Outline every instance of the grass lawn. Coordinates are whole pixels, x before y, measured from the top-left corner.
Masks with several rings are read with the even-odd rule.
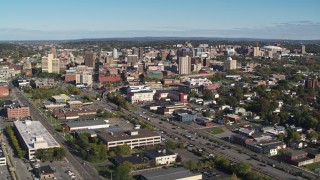
[[[212,128],[208,131],[212,134],[219,134],[224,132],[224,130],[223,129],[218,127],[213,127],[215,128]]]
[[[305,166],[306,168],[310,170],[314,170],[318,168],[320,168],[320,162],[315,162],[317,163],[313,163]]]

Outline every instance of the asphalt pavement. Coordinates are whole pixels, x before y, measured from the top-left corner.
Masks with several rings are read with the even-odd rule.
[[[68,150],[67,145],[63,136],[57,132],[56,131],[53,126],[49,123],[49,121],[45,115],[40,111],[31,103],[29,102],[28,98],[24,96],[24,94],[20,92],[17,88],[14,88],[15,90],[11,92],[13,92],[21,103],[30,106],[30,111],[31,117],[35,120],[40,121],[48,131],[57,141],[61,146],[66,148]],[[75,169],[77,174],[79,175],[77,179],[89,180],[93,180],[102,179],[102,178],[98,173],[95,168],[94,168],[88,163],[87,163],[84,168],[84,165],[82,165],[83,160],[81,158],[74,155],[67,151],[66,155],[66,159],[71,166]]]

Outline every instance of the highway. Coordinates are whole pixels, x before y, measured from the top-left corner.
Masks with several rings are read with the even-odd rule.
[[[83,160],[81,158],[74,155],[69,152],[70,148],[68,147],[64,138],[60,133],[56,132],[55,128],[49,123],[49,121],[45,115],[41,112],[31,103],[30,103],[28,98],[24,96],[24,94],[20,92],[21,91],[17,88],[12,87],[13,89],[12,91],[21,103],[25,105],[29,105],[30,107],[30,113],[33,120],[40,121],[48,131],[49,133],[53,135],[53,136],[62,147],[66,148],[66,158],[69,164],[74,167],[74,168],[78,173],[81,176],[77,178],[79,179],[88,180],[97,180],[102,179],[102,178],[94,168],[88,163],[85,164],[87,165],[82,165]]]

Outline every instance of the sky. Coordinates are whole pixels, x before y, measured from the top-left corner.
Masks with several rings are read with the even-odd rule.
[[[320,40],[320,0],[314,0],[195,0],[8,0],[0,2],[0,40],[62,40],[71,39],[94,38],[135,37],[210,37],[233,38],[254,38],[273,39]]]

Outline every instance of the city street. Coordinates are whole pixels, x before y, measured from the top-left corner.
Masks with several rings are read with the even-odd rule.
[[[171,124],[170,122],[159,120],[161,119],[151,117],[151,115],[158,116],[136,106],[136,109],[133,111],[129,111],[122,109],[122,112],[129,116],[134,117],[140,120],[147,121],[139,116],[143,114],[151,119],[147,122],[149,122],[157,128],[167,132],[167,134],[181,138],[180,142],[184,142],[187,143],[192,144],[206,150],[208,154],[209,153],[216,154],[221,154],[229,159],[234,162],[244,161],[252,165],[254,169],[262,173],[275,179],[297,179],[297,177],[283,171],[277,169],[270,166],[262,167],[260,166],[261,162],[253,159],[247,155],[242,153],[240,154],[235,150],[231,148],[209,147],[205,145],[212,142],[207,139],[203,139],[197,135],[199,134],[193,136],[198,136],[196,140],[197,141],[193,141],[185,137],[191,133],[189,132],[194,132],[195,130],[189,127],[177,122]],[[111,109],[115,109],[117,106],[109,102],[105,104],[105,108]],[[178,129],[177,126],[182,126]],[[200,133],[200,130],[195,131]],[[231,147],[235,145],[230,144]]]
[[[29,101],[17,88],[13,88],[16,90],[14,91],[13,91],[20,102],[27,105],[29,104],[30,108],[31,115],[33,119],[42,122],[42,123],[46,128],[54,137],[60,144],[62,146],[66,148],[68,150],[67,145],[63,136],[55,131],[54,127],[50,124],[46,116],[44,115],[31,103]],[[102,179],[94,168],[88,164],[84,167],[82,164],[83,160],[79,157],[76,156],[72,154],[68,151],[66,151],[66,158],[68,162],[76,171],[75,173],[78,175],[79,179],[87,180],[88,179]]]

